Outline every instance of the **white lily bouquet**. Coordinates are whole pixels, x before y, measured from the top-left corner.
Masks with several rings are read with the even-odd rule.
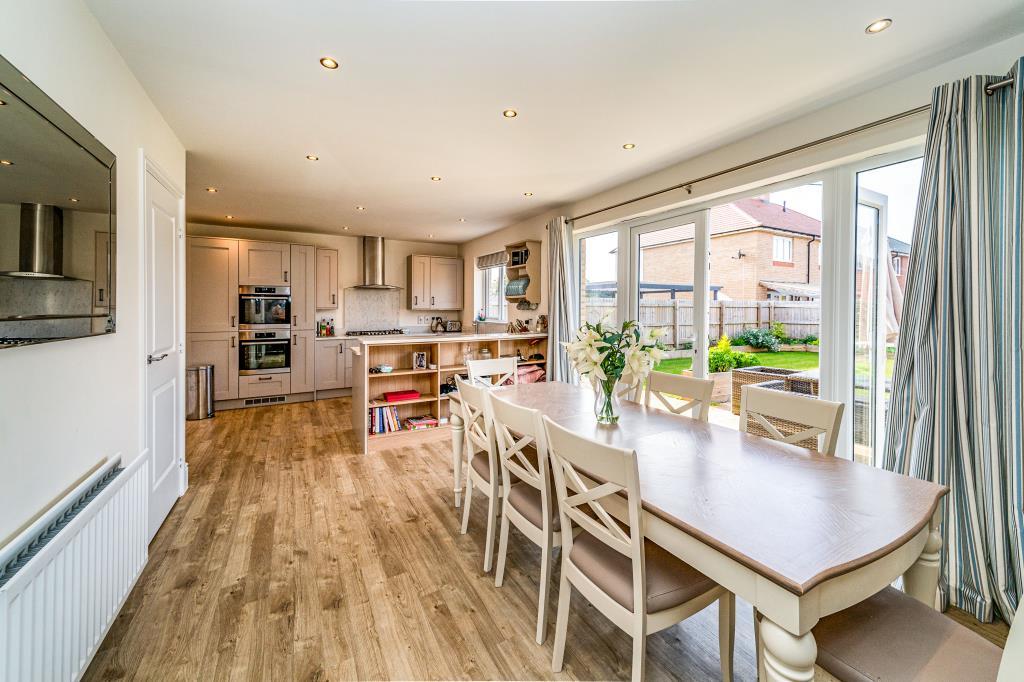
[[[577,341],[563,343],[574,367],[581,376],[590,378],[595,390],[595,413],[599,423],[612,424],[618,421],[616,409],[619,384],[623,388],[635,387],[644,381],[656,363],[662,359],[665,349],[660,340],[663,331],[657,328],[642,332],[637,321],[625,321],[619,329],[607,325],[602,321],[596,324],[584,323],[577,332]]]

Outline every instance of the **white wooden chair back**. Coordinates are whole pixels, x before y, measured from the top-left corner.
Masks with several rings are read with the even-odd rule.
[[[616,394],[619,399],[639,403],[641,398],[643,389],[642,384],[638,383],[632,386],[618,387]]]
[[[703,379],[661,372],[652,371],[648,376],[643,401],[646,406],[652,406],[652,397],[657,399],[659,406],[675,414],[682,414],[697,409],[697,419],[707,422],[714,384],[712,380]],[[681,398],[686,402],[677,406],[668,400],[669,395]]]
[[[1024,600],[1022,600],[1018,607],[1007,637],[997,676],[997,682],[1011,682],[1018,679],[1024,667]]]
[[[497,471],[496,451],[492,421],[489,414],[489,404],[487,400],[488,389],[473,385],[457,376],[456,381],[464,426],[465,435],[469,446],[468,456],[470,460],[476,452],[482,451],[488,453],[491,476]]]
[[[567,557],[572,551],[573,535],[571,530],[574,524],[611,548],[630,558],[632,562],[634,613],[645,613],[646,584],[640,499],[639,476],[635,452],[606,445],[573,433],[544,416],[543,421],[559,507],[564,552]],[[612,518],[601,501],[610,496],[617,498],[620,492],[625,492],[628,511],[628,533]],[[591,487],[584,480],[583,476],[604,481]],[[593,516],[581,511],[588,505]]]
[[[488,393],[498,452],[505,476],[506,485],[510,484],[509,472],[523,482],[541,491],[544,510],[547,515],[541,518],[550,518],[551,496],[548,473],[549,467],[547,450],[540,411],[515,405],[503,400],[497,395]],[[525,451],[531,444],[537,452],[537,463],[531,462]]]
[[[819,450],[822,454],[835,455],[839,429],[844,407],[842,403],[824,400],[798,394],[746,385],[742,387],[740,421],[740,431],[747,432],[751,421],[755,422],[768,433],[772,439],[791,444],[818,436]],[[808,427],[804,430],[786,436],[767,419],[777,419]]]
[[[515,357],[480,360],[468,360],[467,366],[470,382],[488,387],[493,386],[499,386],[511,379],[512,384],[518,383],[517,361]]]

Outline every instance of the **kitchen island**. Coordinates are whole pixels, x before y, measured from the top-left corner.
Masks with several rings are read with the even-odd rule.
[[[467,373],[466,359],[480,359],[487,352],[493,358],[522,356],[521,364],[547,366],[547,333],[510,334],[506,333],[448,333],[433,334],[354,337],[356,344],[351,350],[353,363],[353,425],[359,450],[364,453],[403,446],[414,441],[418,443],[450,436],[452,428],[461,431],[461,421],[449,408],[449,396],[441,394],[441,387],[453,376]],[[382,411],[376,408],[385,408],[392,414],[384,419],[400,429],[383,432],[370,427],[381,418]],[[407,429],[407,420],[424,416],[426,423],[436,419],[439,425],[418,430]],[[397,391],[416,391],[418,396],[391,402],[385,400],[384,393]],[[414,367],[415,353],[425,353],[427,368]],[[393,367],[390,373],[371,373],[371,369],[383,364]],[[543,358],[528,359],[537,354]]]

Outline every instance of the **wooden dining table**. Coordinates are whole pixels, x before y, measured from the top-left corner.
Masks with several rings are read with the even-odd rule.
[[[558,424],[590,439],[637,452],[645,536],[753,605],[762,616],[760,635],[763,645],[760,666],[768,680],[812,680],[817,650],[811,628],[823,617],[853,605],[877,593],[902,575],[905,592],[934,608],[942,543],[938,528],[940,504],[947,487],[633,403],[623,401],[617,425],[598,425],[593,410],[593,392],[560,381],[495,388],[493,395],[514,404],[538,410]]]

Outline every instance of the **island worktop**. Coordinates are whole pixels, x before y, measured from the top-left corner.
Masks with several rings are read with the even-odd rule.
[[[547,337],[547,333],[534,332],[530,333],[513,333],[502,332],[498,333],[433,333],[379,336],[366,336],[348,337],[356,340],[363,346],[394,345],[406,345],[412,343],[445,343],[487,341],[508,341],[522,339],[543,339]]]
[[[516,357],[518,365],[547,367],[547,333],[518,333],[454,333],[348,337],[354,342],[351,348],[353,375],[353,426],[361,452],[403,446],[403,439],[442,438],[448,436],[450,423],[459,421],[449,408],[449,396],[440,390],[453,377],[467,372],[467,359]],[[401,391],[414,392],[411,397],[389,402],[384,394]],[[382,364],[393,368],[390,372],[370,372]]]

